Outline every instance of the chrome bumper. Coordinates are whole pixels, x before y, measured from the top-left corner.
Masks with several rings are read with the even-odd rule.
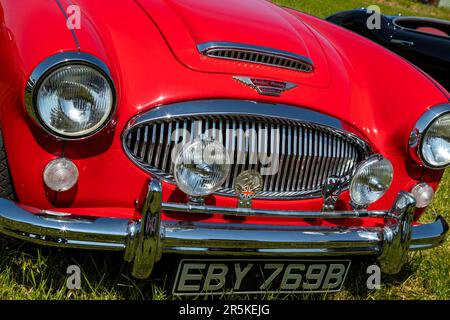
[[[132,274],[138,278],[146,278],[150,276],[154,263],[160,260],[163,253],[173,253],[203,255],[211,255],[308,256],[324,257],[337,256],[376,255],[384,273],[398,273],[404,264],[408,251],[432,248],[443,242],[449,228],[444,218],[440,216],[433,223],[413,226],[413,213],[415,206],[415,199],[408,193],[400,191],[390,211],[357,211],[317,212],[260,210],[187,205],[162,202],[162,189],[159,181],[153,180],[150,185],[140,220],[83,217],[28,208],[4,199],[0,199],[0,233],[16,238],[50,246],[108,250],[123,250],[127,261],[133,264]],[[250,216],[254,215],[279,217],[340,219],[347,218],[382,217],[385,221],[384,227],[373,227],[275,226],[221,223],[212,223],[173,221],[161,220],[161,210],[193,213]]]

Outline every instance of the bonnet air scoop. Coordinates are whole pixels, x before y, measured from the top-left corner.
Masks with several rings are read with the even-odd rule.
[[[275,67],[287,69],[302,72],[309,73],[314,70],[313,61],[309,58],[304,56],[289,52],[271,48],[245,44],[230,42],[208,42],[197,45],[198,51],[205,56],[212,58],[231,60],[247,62]]]

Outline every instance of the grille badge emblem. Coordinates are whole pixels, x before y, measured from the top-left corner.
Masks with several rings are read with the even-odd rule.
[[[238,207],[241,208],[251,208],[252,204],[252,200],[258,193],[262,191],[263,187],[263,179],[261,175],[256,171],[252,170],[248,170],[239,174],[236,180],[235,187],[235,191],[239,198]]]
[[[263,95],[274,96],[278,97],[284,92],[292,89],[298,86],[293,83],[289,82],[279,81],[264,79],[245,77],[239,76],[233,76],[234,79],[256,90],[259,94]]]
[[[327,178],[325,183],[322,189],[322,195],[324,202],[322,209],[323,212],[331,212],[335,210],[335,206],[345,186],[348,184],[349,180],[346,176],[341,178],[336,176],[332,176]]]

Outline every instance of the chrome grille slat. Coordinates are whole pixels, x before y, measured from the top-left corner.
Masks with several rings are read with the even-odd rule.
[[[280,154],[278,150],[279,144],[278,134],[279,130],[279,125],[277,124],[274,126],[271,125],[271,138],[272,136],[271,143],[271,147],[270,152],[272,158],[272,155],[275,155],[274,159],[276,159],[280,160],[278,156]],[[270,178],[270,190],[274,190],[274,187],[276,179],[278,175],[271,175]],[[280,162],[282,161],[278,161],[278,169],[280,166]]]
[[[306,190],[309,177],[310,164],[312,155],[312,134],[308,127],[305,136],[306,140],[305,141],[306,143],[305,148],[306,150],[305,155],[306,159],[305,167],[303,167],[303,176],[301,190]]]
[[[352,148],[353,150],[352,159],[357,157],[358,155],[358,153],[355,147],[353,145]],[[351,168],[351,162],[349,162],[349,166],[348,166],[347,170],[348,172]]]
[[[318,154],[318,158],[315,171],[318,173],[314,175],[314,176],[312,184],[313,186],[318,185],[323,168],[324,159],[323,156],[323,132],[318,131],[320,132],[317,132],[317,137],[318,141],[317,146]]]
[[[307,128],[301,128],[300,126],[299,139],[299,155],[300,161],[299,159],[300,164],[299,169],[297,172],[296,177],[297,181],[295,186],[295,190],[301,190],[301,186],[304,175],[304,171],[306,158],[306,148],[307,144],[305,138],[305,129]]]
[[[322,183],[324,183],[327,176],[326,176],[329,171],[330,167],[331,157],[332,149],[331,151],[330,135],[326,133],[325,136],[326,143],[324,143],[325,147],[324,149],[325,155],[325,163],[324,170],[322,174],[321,179]]]
[[[345,145],[341,139],[340,141],[340,147],[339,149],[340,151],[338,165],[338,171],[337,175],[340,176],[342,175],[342,166],[344,161],[345,155]]]
[[[293,173],[298,173],[300,166],[301,156],[300,158],[301,152],[300,153],[301,143],[301,139],[300,132],[301,128],[294,128],[294,152],[293,156],[295,160],[294,161]],[[287,190],[291,191],[296,190],[296,187],[298,179],[298,174],[292,174],[292,183],[289,189]]]
[[[345,171],[347,161],[349,158],[349,153],[350,149],[348,144],[345,144],[344,147],[344,153],[343,162],[342,160],[340,175],[343,175]]]
[[[257,123],[253,123],[251,128],[252,128],[251,150],[251,156],[252,166],[252,170],[259,171],[258,164],[259,160],[258,162],[258,130]]]
[[[163,145],[164,129],[165,123],[162,123],[159,127],[159,142],[157,146],[156,154],[155,159],[155,167],[158,167],[161,160],[161,158],[160,156]]]
[[[297,144],[296,135],[296,128],[289,127],[290,133],[291,135],[290,139],[291,145],[290,149],[289,164],[288,168],[290,169],[294,169],[295,168],[296,160],[296,155],[295,157],[296,151],[296,142]],[[287,177],[286,185],[285,189],[286,191],[290,191],[292,190],[293,174],[288,174]]]
[[[174,123],[170,122],[169,121],[168,127],[167,134],[164,135],[167,137],[167,141],[166,141],[163,159],[162,168],[163,171],[167,171],[167,163],[170,152],[169,153],[171,146],[171,142],[172,124]]]
[[[323,143],[323,159],[320,173],[319,174],[319,179],[318,183],[322,184],[325,183],[328,164],[329,162],[329,157],[328,150],[329,152],[328,146],[328,142],[329,142],[327,133],[323,133],[322,135]]]
[[[147,159],[144,159],[144,162],[149,163],[150,163],[151,159],[153,159],[153,152],[156,145],[156,138],[155,133],[156,135],[155,125],[150,125],[149,128],[150,126],[149,130],[151,130],[152,134],[151,132],[152,137],[151,139],[151,143],[149,143],[149,147],[148,148],[149,150],[147,155]]]
[[[144,137],[143,144],[140,149],[140,157],[143,158],[145,157],[147,148],[148,146],[148,131],[149,129],[147,125],[144,129]]]
[[[234,196],[234,184],[237,177],[244,170],[260,170],[275,163],[263,164],[260,160],[261,154],[266,153],[269,158],[276,154],[279,158],[279,171],[274,175],[264,177],[264,187],[259,197],[272,198],[284,197],[289,198],[318,197],[322,186],[328,176],[335,175],[352,175],[356,165],[364,158],[362,148],[351,139],[332,129],[317,124],[291,120],[256,116],[237,116],[224,114],[187,116],[147,122],[132,128],[124,138],[124,146],[135,161],[154,174],[174,183],[172,153],[173,149],[198,138],[203,135],[223,143],[233,163],[228,178],[218,193]]]
[[[289,191],[290,189],[290,182],[292,178],[292,173],[290,176],[289,171],[290,167],[291,169],[292,151],[293,153],[292,146],[292,138],[293,140],[292,132],[292,128],[290,125],[287,130],[288,130],[287,137],[287,159],[286,168],[283,174],[282,185],[282,190],[286,190]]]
[[[266,152],[267,148],[267,140],[268,136],[267,135],[267,131],[260,121],[257,124],[258,131],[257,136],[258,134],[258,154],[264,156]],[[262,162],[258,161],[258,165],[256,167],[258,171],[260,171],[262,167],[261,163]]]
[[[140,136],[141,128],[138,128],[136,135],[136,141],[134,147],[134,154],[137,154],[139,146],[140,140]]]
[[[308,172],[308,179],[307,190],[311,189],[313,185],[314,177],[316,172],[316,168],[318,164],[318,151],[319,147],[318,142],[317,131],[311,132],[312,136],[312,146],[311,165],[310,169]]]
[[[313,130],[315,131],[311,132],[312,138],[312,145],[311,164],[310,169],[308,172],[308,183],[306,189],[308,190],[312,188],[314,177],[316,170],[316,167],[318,163],[318,146],[317,131]]]
[[[252,166],[251,161],[251,141],[252,137],[250,129],[251,129],[251,127],[250,122],[246,121],[245,124],[245,133],[244,137],[245,145],[245,165],[241,168],[244,170],[250,170]]]
[[[266,152],[267,158],[273,153],[271,152],[274,144],[272,132],[272,123],[271,123],[267,126],[268,142],[268,143],[266,147]],[[269,190],[270,188],[270,184],[272,177],[273,176],[266,176],[264,180],[264,186],[263,190]]]
[[[338,159],[338,141],[337,139],[333,139],[333,144],[332,153],[333,153],[331,165],[332,170],[330,170],[330,171],[332,175],[336,175],[337,173],[336,171]]]
[[[231,162],[234,157],[234,154],[232,144],[232,138],[231,140],[232,134],[230,120],[226,120],[226,130],[225,134],[226,134],[225,140],[226,138],[226,143],[225,145],[226,149],[229,153]],[[230,173],[227,178],[226,182],[225,183],[226,188],[232,188],[231,178],[232,174]]]
[[[279,160],[280,158],[279,168],[280,174],[276,174],[276,178],[274,190],[276,191],[280,191],[281,183],[282,179],[285,175],[286,174],[285,169],[286,146],[286,139],[282,139],[281,143],[281,150]],[[285,137],[286,135],[286,127],[284,124],[281,128],[282,136]]]
[[[240,165],[243,161],[243,155],[244,151],[242,147],[243,145],[243,138],[241,134],[239,134],[237,138],[237,148],[236,152],[237,157],[236,158],[236,162],[234,166],[233,179],[232,181],[235,181],[240,171],[240,169],[239,171]],[[241,121],[238,121],[235,128],[238,130],[243,130]]]
[[[242,129],[245,133],[242,135],[243,141],[243,162],[239,173],[243,171],[248,170],[250,165],[250,143],[249,138],[250,140],[249,132],[247,131],[249,127],[249,123],[250,122],[246,121],[242,123]]]

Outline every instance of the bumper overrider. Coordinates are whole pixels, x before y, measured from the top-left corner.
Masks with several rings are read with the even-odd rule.
[[[0,199],[0,232],[8,236],[40,244],[59,247],[124,251],[124,259],[132,264],[132,273],[135,277],[143,279],[149,277],[155,263],[161,259],[163,253],[171,253],[203,255],[262,256],[308,256],[319,257],[342,256],[376,256],[383,271],[390,274],[398,273],[405,262],[409,251],[433,248],[443,242],[449,228],[444,218],[440,216],[431,224],[413,225],[413,214],[415,207],[415,198],[409,193],[400,191],[390,211],[347,211],[325,212],[258,210],[243,208],[219,207],[200,205],[162,202],[162,187],[159,180],[154,179],[149,182],[147,195],[140,220],[114,218],[84,217],[29,208],[5,199]],[[162,210],[176,212],[229,215],[234,216],[257,216],[334,219],[376,217],[385,219],[384,227],[302,226],[280,226],[174,221],[161,220]]]

